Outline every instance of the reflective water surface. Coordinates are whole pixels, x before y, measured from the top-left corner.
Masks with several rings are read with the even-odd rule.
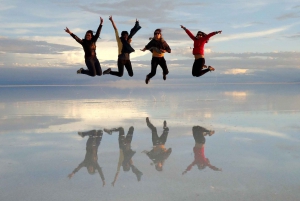
[[[4,87],[0,88],[0,127],[0,200],[178,200],[298,200],[300,196],[300,135],[300,105],[299,84],[272,84],[226,85],[218,84],[197,86],[187,85],[167,86],[154,85],[141,88],[114,88],[91,86],[62,86]]]

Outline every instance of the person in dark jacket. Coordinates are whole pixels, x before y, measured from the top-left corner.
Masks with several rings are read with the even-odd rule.
[[[208,68],[205,64],[204,51],[204,44],[208,42],[209,38],[217,34],[221,34],[223,32],[221,31],[216,31],[209,34],[208,35],[201,31],[198,31],[196,36],[195,36],[185,27],[181,25],[181,28],[185,30],[185,31],[188,35],[194,42],[193,54],[195,58],[192,71],[192,75],[196,77],[199,77],[210,71],[214,71],[216,69],[211,66],[208,66]]]
[[[84,160],[73,170],[71,174],[67,176],[71,179],[75,174],[77,172],[83,167],[86,167],[89,174],[93,175],[94,174],[95,174],[97,170],[102,180],[103,186],[105,185],[105,180],[104,175],[102,171],[102,169],[98,163],[98,158],[97,151],[98,153],[98,148],[101,142],[103,134],[103,130],[90,130],[92,131],[82,132],[78,132],[78,134],[82,137],[89,136],[89,137],[86,144],[86,154]]]
[[[143,151],[152,161],[151,165],[155,164],[155,169],[158,171],[162,171],[164,163],[170,155],[172,151],[172,148],[167,149],[165,146],[166,141],[168,136],[169,130],[168,126],[167,128],[167,123],[168,122],[164,121],[163,126],[163,132],[161,136],[159,137],[158,138],[157,130],[150,121],[148,117],[146,119],[146,123],[148,127],[151,130],[152,134],[152,141],[153,147],[151,151],[146,151],[148,150]]]
[[[84,50],[85,54],[85,62],[88,69],[88,70],[81,68],[77,70],[77,74],[85,74],[93,77],[97,75],[100,76],[102,75],[102,71],[100,63],[96,56],[96,42],[100,35],[101,30],[102,28],[103,20],[100,16],[100,24],[95,35],[93,35],[93,31],[92,30],[88,30],[85,35],[85,39],[81,39],[74,34],[66,27],[65,32],[69,33],[79,44],[81,44]]]
[[[131,30],[129,36],[127,31],[122,31],[121,33],[121,37],[119,37],[118,29],[117,28],[113,20],[112,16],[110,16],[109,19],[111,22],[115,31],[116,40],[118,45],[118,71],[112,71],[110,67],[102,73],[105,74],[110,74],[115,76],[122,77],[124,73],[124,65],[130,77],[134,76],[133,75],[133,71],[130,59],[130,53],[134,52],[135,51],[131,46],[130,44],[132,40],[132,38],[137,32],[137,31],[141,29],[141,27],[138,20],[136,20],[135,25]]]
[[[171,50],[169,46],[165,40],[163,38],[161,33],[161,29],[156,29],[154,32],[154,37],[149,39],[151,39],[151,41],[140,51],[144,51],[149,50],[152,52],[151,68],[151,72],[146,76],[145,83],[148,84],[151,78],[155,76],[156,72],[157,66],[160,65],[163,71],[163,79],[166,80],[166,76],[169,72],[167,66],[166,61],[164,57],[164,53],[169,52],[167,53],[171,53]]]

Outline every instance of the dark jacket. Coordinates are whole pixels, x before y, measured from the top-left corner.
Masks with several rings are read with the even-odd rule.
[[[154,51],[150,48],[156,47],[156,48],[165,50],[169,53],[171,53],[171,50],[169,46],[166,41],[162,38],[159,40],[152,39],[145,47],[147,47],[145,48],[149,50],[149,48],[152,53]]]
[[[78,38],[75,34],[72,33],[71,36],[80,44],[81,44],[84,50],[85,54],[85,59],[91,58],[95,58],[96,56],[96,42],[100,35],[101,29],[102,29],[102,25],[100,24],[95,35],[93,36],[91,40],[82,39]]]
[[[135,26],[131,29],[130,34],[128,37],[128,38],[127,42],[123,37],[120,38],[123,45],[122,52],[121,50],[122,54],[127,53],[129,54],[135,51],[128,42],[137,32],[137,31],[141,29],[141,26],[140,26],[138,21],[136,21]]]

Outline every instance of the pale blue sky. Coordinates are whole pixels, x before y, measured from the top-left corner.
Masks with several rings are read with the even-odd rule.
[[[83,1],[75,0],[52,0],[46,1],[0,0],[0,68],[7,68],[14,67],[18,68],[31,67],[40,68],[51,67],[55,68],[72,67],[75,71],[79,68],[85,66],[82,47],[63,30],[66,26],[79,37],[84,37],[85,32],[89,29],[96,30],[99,24],[99,17],[104,17],[104,24],[100,38],[97,43],[97,56],[105,70],[105,66],[116,67],[117,47],[114,36],[114,32],[108,17],[112,14],[119,31],[125,30],[129,31],[134,24],[135,18],[139,19],[142,28],[133,39],[132,47],[137,51],[131,54],[132,60],[137,62],[134,66],[135,71],[141,68],[150,69],[151,53],[139,51],[149,41],[148,39],[156,28],[162,28],[164,37],[171,47],[173,53],[166,55],[166,60],[178,60],[178,64],[172,64],[174,68],[185,65],[189,68],[193,60],[192,49],[193,43],[180,27],[181,23],[195,33],[199,30],[209,33],[213,31],[222,30],[223,34],[214,36],[205,47],[206,51],[206,62],[215,64],[221,74],[230,74],[232,68],[241,73],[253,72],[258,65],[264,68],[300,68],[300,30],[299,26],[300,12],[300,0],[257,0],[247,1],[243,0],[189,1],[183,0],[145,1],[147,0],[101,1],[87,0]],[[243,66],[239,65],[242,60]]]

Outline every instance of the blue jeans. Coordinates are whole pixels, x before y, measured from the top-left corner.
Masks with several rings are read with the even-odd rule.
[[[92,58],[86,58],[85,61],[86,65],[88,69],[89,70],[85,70],[85,69],[80,72],[83,74],[85,74],[93,77],[97,75],[100,76],[102,75],[102,71],[100,63],[97,58],[98,57],[94,57]]]

